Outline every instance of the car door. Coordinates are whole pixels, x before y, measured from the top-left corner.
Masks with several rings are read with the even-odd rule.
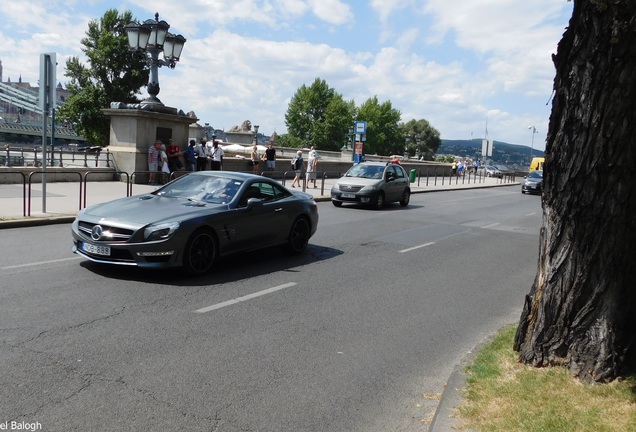
[[[399,200],[401,196],[405,186],[406,177],[403,170],[400,166],[394,165],[390,165],[387,167],[386,174],[388,175],[386,183],[385,191],[386,201],[390,202]]]
[[[288,224],[285,219],[286,213],[284,209],[283,194],[274,184],[267,182],[255,182],[245,188],[231,217],[227,224],[228,228],[227,242],[224,249],[231,253],[243,250],[256,249],[279,243],[280,232]],[[247,202],[249,198],[256,198],[262,201],[258,204],[249,206]]]

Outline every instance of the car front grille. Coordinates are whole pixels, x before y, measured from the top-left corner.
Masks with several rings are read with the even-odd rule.
[[[349,185],[339,185],[339,190],[342,192],[357,192],[361,190],[363,186]]]
[[[95,241],[124,242],[128,241],[130,239],[134,232],[133,230],[125,229],[106,225],[89,223],[80,221],[78,227],[79,232],[83,234],[88,239]],[[98,238],[95,238],[96,227],[100,227],[100,234]]]

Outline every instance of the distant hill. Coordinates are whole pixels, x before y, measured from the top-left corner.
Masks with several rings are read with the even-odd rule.
[[[526,166],[530,164],[531,158],[531,148],[527,146],[506,143],[499,141],[494,141],[492,159],[493,163],[497,163],[512,166],[516,165],[521,166]],[[454,155],[466,158],[473,159],[477,158],[481,160],[482,138],[470,140],[454,140],[442,139],[441,144],[437,151],[437,155]],[[532,157],[544,157],[544,152],[537,149],[532,149]]]

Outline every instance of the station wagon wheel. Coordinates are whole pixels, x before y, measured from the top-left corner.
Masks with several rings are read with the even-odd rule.
[[[291,228],[288,240],[287,249],[294,254],[298,254],[305,250],[311,234],[310,222],[304,217],[299,217],[294,222]]]
[[[410,201],[410,191],[407,187],[404,192],[400,201],[400,205],[403,206],[403,207],[408,205]]]
[[[216,242],[213,233],[207,230],[202,229],[195,232],[189,239],[184,251],[183,266],[186,273],[194,275],[200,275],[206,273],[211,269],[216,257]]]
[[[340,201],[333,201],[332,199],[332,204],[336,207],[341,207],[343,203]]]
[[[382,193],[378,193],[378,194],[373,202],[373,207],[376,209],[381,209],[383,208],[385,203],[384,194]]]

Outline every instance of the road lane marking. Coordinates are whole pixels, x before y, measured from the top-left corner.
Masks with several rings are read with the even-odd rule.
[[[79,257],[75,257],[53,260],[45,261],[30,263],[23,264],[10,266],[0,268],[0,270],[6,270],[27,267],[34,266],[38,266],[47,264],[63,262],[67,261],[85,259],[82,257],[77,256]]]
[[[500,223],[494,223],[481,227],[482,229],[486,229],[491,228],[495,226],[500,225]]]
[[[233,299],[213,305],[203,308],[199,309],[194,312],[198,313],[204,313],[219,309],[265,295],[284,289],[297,285],[298,284],[294,282],[284,284],[257,292]]]
[[[398,251],[399,253],[403,253],[410,252],[410,251],[425,247],[436,244],[434,243],[436,242],[431,242],[427,243],[409,248],[402,250]]]

